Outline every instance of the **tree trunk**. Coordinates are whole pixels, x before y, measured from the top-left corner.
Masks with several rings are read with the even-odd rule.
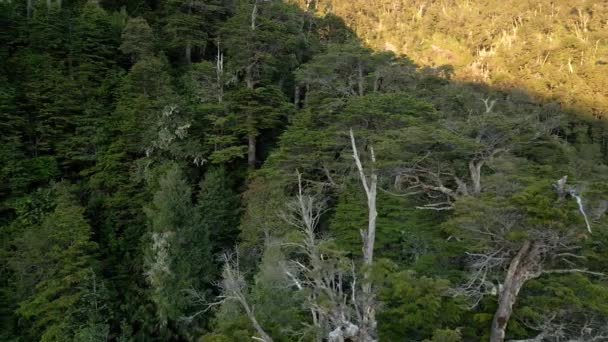
[[[364,94],[364,83],[363,66],[361,60],[359,60],[358,63],[358,88],[359,96],[363,96]]]
[[[190,43],[187,43],[186,47],[185,48],[185,57],[187,64],[191,64],[192,60],[192,47]]]
[[[362,286],[362,291],[365,297],[362,307],[362,325],[360,329],[361,340],[366,342],[371,341],[375,341],[377,323],[375,319],[375,307],[371,277],[371,269],[373,261],[376,227],[377,210],[376,206],[377,184],[377,175],[372,167],[375,163],[375,157],[373,147],[370,147],[372,166],[371,173],[368,180],[359,157],[359,156],[353,132],[351,128],[350,133],[351,143],[353,151],[353,157],[358,170],[360,179],[366,194],[368,206],[368,229],[360,231],[363,242],[363,259],[366,269],[364,273],[364,278]]]
[[[223,54],[220,50],[219,41],[218,42],[218,47],[216,61],[216,75],[218,103],[222,103],[223,99],[223,63],[224,65],[223,58]]]
[[[255,168],[257,160],[256,157],[256,138],[254,134],[249,132],[248,137],[248,164],[250,168]]]
[[[253,73],[253,69],[254,65],[252,63],[245,68],[245,80],[246,86],[248,89],[252,89],[254,88]]]
[[[507,325],[513,311],[513,307],[516,302],[518,294],[526,281],[537,276],[540,265],[540,258],[541,254],[539,245],[526,240],[514,258],[512,259],[504,281],[503,288],[499,296],[499,305],[495,313],[492,323],[490,342],[504,342]]]
[[[34,0],[27,0],[27,17],[28,19],[31,18],[32,8],[32,1]]]
[[[297,84],[294,89],[294,104],[296,108],[299,108],[300,98],[300,88]]]
[[[377,209],[376,210],[377,176],[373,170],[370,179],[370,184],[368,196],[368,228],[364,242],[364,262],[367,269],[364,274],[364,280],[362,288],[365,298],[363,309],[363,318],[362,341],[367,342],[376,341],[376,327],[374,295],[372,287],[371,270],[373,262],[376,227]]]
[[[376,72],[375,75],[373,89],[374,93],[378,92],[380,89],[380,73],[378,72]]]
[[[304,99],[303,108],[307,108],[309,104],[309,98],[308,94],[310,93],[310,84],[307,83],[305,89]]]
[[[254,4],[251,15],[251,29],[252,31],[255,30],[256,26],[257,10],[257,0],[254,3]]]
[[[373,172],[370,177],[370,187],[368,197],[368,228],[366,236],[364,242],[364,261],[366,265],[370,265],[373,263],[374,249],[376,226],[377,211],[376,207],[377,181],[377,175]]]
[[[483,161],[470,161],[469,163],[469,167],[470,175],[473,187],[472,195],[478,195],[481,191],[481,169],[483,165]]]
[[[259,323],[256,318],[252,307],[250,307],[247,301],[243,295],[240,292],[238,299],[245,311],[253,326],[264,342],[273,342],[273,340],[265,331]]]
[[[255,168],[256,162],[256,138],[255,133],[249,131],[248,136],[248,164],[250,168]],[[246,80],[246,87],[249,89],[254,89],[254,84],[252,74],[252,65],[249,65],[246,69],[245,82]],[[247,121],[248,121],[250,125],[254,126],[253,118],[250,112],[247,117]]]
[[[253,312],[247,311],[247,313],[254,327],[264,342],[273,342],[273,339],[266,333],[257,320],[254,315]]]

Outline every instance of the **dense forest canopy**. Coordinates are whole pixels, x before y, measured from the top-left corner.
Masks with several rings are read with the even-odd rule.
[[[0,341],[435,341],[608,341],[608,5],[603,1],[447,1],[113,0],[0,0]]]

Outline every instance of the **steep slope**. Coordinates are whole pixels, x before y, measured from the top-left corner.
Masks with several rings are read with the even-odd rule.
[[[420,65],[432,67],[452,65],[455,79],[485,82],[499,88],[522,88],[539,97],[558,101],[564,106],[587,112],[597,117],[608,117],[608,3],[604,1],[580,0],[504,1],[496,0],[480,1],[458,0],[383,0],[375,1],[355,0],[318,1],[317,13],[332,13],[342,18],[366,44],[377,50],[388,50],[407,55]]]

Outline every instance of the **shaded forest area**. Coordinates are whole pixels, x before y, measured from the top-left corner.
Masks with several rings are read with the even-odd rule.
[[[0,1],[0,320],[0,341],[494,341],[608,341],[608,133],[606,122],[608,78],[608,10],[603,2],[499,2],[441,1],[427,2],[383,1],[169,0]]]

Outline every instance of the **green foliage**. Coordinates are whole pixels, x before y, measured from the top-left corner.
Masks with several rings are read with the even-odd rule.
[[[462,341],[462,336],[459,330],[441,329],[440,330],[436,330],[433,334],[433,338],[429,340],[425,340],[425,342],[458,342]]]
[[[14,241],[15,251],[9,263],[16,276],[20,300],[16,313],[24,319],[30,330],[29,336],[46,341],[55,341],[64,340],[73,334],[73,328],[69,326],[69,318],[77,313],[80,301],[86,293],[82,288],[95,267],[94,254],[98,245],[91,241],[91,229],[84,217],[84,209],[76,203],[66,184],[59,184],[56,189],[55,209],[51,212],[43,215],[40,224],[26,225]]]
[[[427,277],[421,277],[412,272],[406,271],[396,272],[390,268],[385,270],[386,276],[382,281],[382,287],[378,295],[385,305],[378,314],[380,338],[384,340],[422,340],[432,336],[432,341],[459,341],[457,332],[438,330],[458,324],[465,310],[463,304],[448,294],[449,283],[442,279],[435,279]]]
[[[224,168],[217,168],[208,170],[203,181],[201,181],[196,210],[201,217],[201,226],[203,230],[209,232],[209,240],[212,246],[212,254],[217,255],[222,252],[233,249],[235,247],[238,236],[238,230],[240,211],[240,200],[234,190],[227,173]]]
[[[426,212],[414,209],[412,202],[406,198],[396,196],[381,192],[378,196],[377,202],[378,210],[377,232],[376,236],[375,251],[379,257],[388,258],[401,264],[414,266],[433,264],[440,253],[438,249],[441,243],[437,241],[440,237],[436,228],[441,221]],[[361,255],[361,239],[360,232],[367,224],[366,198],[363,192],[359,190],[360,184],[355,183],[344,188],[338,196],[334,214],[330,221],[328,230],[342,249],[359,256]]]
[[[301,51],[300,46],[304,44],[301,34],[300,15],[294,6],[278,1],[255,1],[256,11],[254,17],[252,14],[254,6],[250,1],[240,0],[236,2],[235,14],[228,19],[221,29],[222,45],[228,55],[232,56],[228,61],[228,68],[243,79],[249,88],[267,83],[272,80],[290,81],[291,73],[298,64],[298,55]],[[252,24],[252,17],[256,18]]]
[[[149,56],[153,54],[154,42],[154,36],[152,30],[144,18],[136,18],[129,19],[122,33],[122,43],[120,46],[120,50],[124,53],[130,55],[135,60]]]
[[[150,223],[149,243],[146,264],[146,275],[152,287],[152,299],[156,305],[160,323],[165,326],[169,320],[175,320],[186,317],[190,306],[189,291],[206,291],[205,285],[211,280],[212,273],[209,234],[208,227],[201,224],[200,214],[195,208],[192,202],[191,188],[183,178],[183,173],[177,165],[169,165],[166,172],[159,180],[158,189],[155,193],[152,203],[145,209]]]
[[[315,333],[307,306],[309,292],[297,290],[281,268],[290,257],[303,263],[307,258],[290,249],[297,233],[280,218],[297,189],[295,171],[302,173],[305,189],[318,189],[329,205],[317,226],[324,257],[352,257],[358,268],[361,251],[360,230],[367,226],[366,200],[354,166],[348,130],[353,129],[366,174],[377,172],[379,183],[374,289],[380,302],[377,313],[381,340],[455,341],[487,339],[497,297],[486,293],[475,308],[462,307],[461,297],[451,297],[469,278],[472,257],[500,249],[505,263],[487,275],[485,288],[501,283],[509,260],[525,242],[552,237],[569,246],[570,259],[544,255],[546,270],[576,268],[586,272],[545,274],[524,284],[507,331],[508,338],[529,339],[553,312],[565,339],[592,339],[579,335],[584,324],[600,330],[608,315],[605,279],[587,271],[606,273],[606,194],[608,190],[608,131],[600,119],[608,113],[606,4],[597,1],[441,2],[371,1],[139,0],[72,1],[0,1],[0,339],[20,341],[135,341],[168,340],[249,341],[257,332],[241,306],[233,302],[184,320],[213,302],[218,290],[217,254],[238,248],[247,296],[260,323],[276,341],[312,340]],[[568,174],[568,194],[559,197],[552,183]],[[579,195],[593,231],[589,233],[574,194]],[[480,180],[477,190],[472,172],[477,166]]]

